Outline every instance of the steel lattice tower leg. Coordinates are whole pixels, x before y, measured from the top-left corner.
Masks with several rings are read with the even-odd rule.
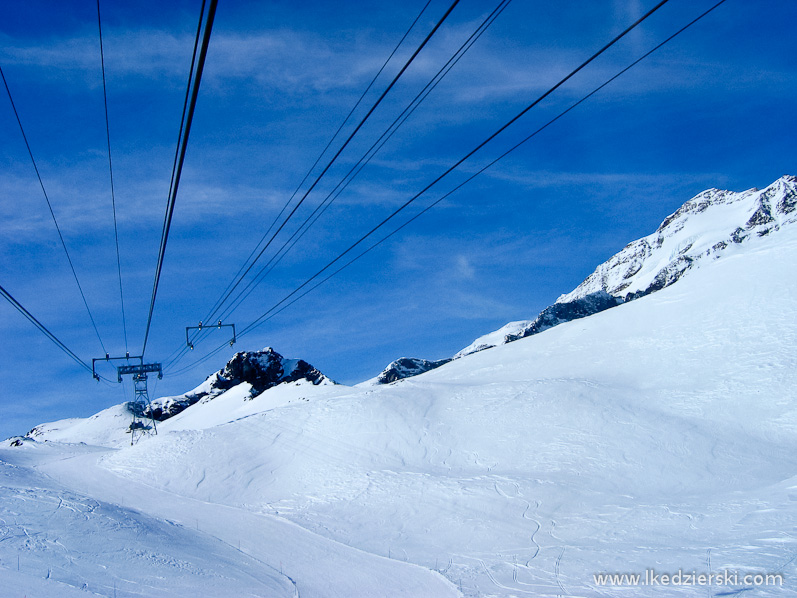
[[[132,415],[132,421],[130,425],[131,439],[131,445],[135,443],[141,436],[147,434],[156,435],[157,431],[155,419],[153,418],[150,400],[148,396],[147,383],[147,373],[141,373],[133,375],[134,387],[134,401],[128,405]]]

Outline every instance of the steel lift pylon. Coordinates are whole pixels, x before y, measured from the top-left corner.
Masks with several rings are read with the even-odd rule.
[[[128,403],[127,407],[133,416],[129,429],[131,436],[131,445],[136,443],[142,437],[146,435],[157,435],[157,427],[148,394],[147,383],[149,373],[157,373],[158,379],[163,377],[161,363],[143,363],[143,356],[138,356],[110,357],[107,353],[105,358],[92,359],[92,369],[94,378],[99,381],[100,377],[96,370],[96,362],[122,360],[128,361],[127,364],[116,366],[118,383],[123,383],[123,375],[131,375],[134,383],[134,396],[133,401]],[[130,364],[129,360],[138,360],[138,364]]]

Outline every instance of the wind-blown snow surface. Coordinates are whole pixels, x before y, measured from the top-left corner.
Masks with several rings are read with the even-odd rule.
[[[4,597],[84,597],[88,595],[185,597],[200,588],[202,597],[253,596],[294,596],[294,588],[290,581],[274,569],[207,535],[173,522],[97,500],[84,494],[69,490],[55,481],[31,470],[0,461],[0,594]],[[65,458],[63,449],[55,453],[47,452],[50,458]]]
[[[119,518],[131,511],[154,530],[193,535],[206,542],[200,550],[176,553],[174,558],[201,572],[208,557],[214,572],[236,546],[272,576],[257,579],[277,589],[243,588],[250,572],[242,561],[230,575],[230,595],[277,596],[283,588],[308,596],[450,596],[526,596],[797,595],[797,249],[797,227],[786,227],[774,234],[727,247],[721,260],[707,261],[670,287],[620,306],[493,349],[465,356],[430,372],[387,386],[366,388],[281,386],[270,389],[232,414],[228,408],[210,415],[212,403],[196,405],[161,425],[159,436],[114,451],[39,442],[0,451],[1,460],[49,475],[46,483],[12,476],[12,485],[55,492],[56,479],[81,501],[100,501]],[[783,574],[784,586],[597,587],[592,574],[604,572],[642,573],[648,568],[660,573],[729,571]],[[49,558],[37,544],[12,543],[13,530],[0,537],[0,579],[22,584],[13,568],[18,553],[41,564],[27,573],[43,585]],[[1,518],[31,530],[46,530],[57,499],[30,509],[26,519],[4,500]],[[108,596],[108,579],[130,579],[126,595],[162,596],[111,562],[89,589]],[[91,546],[68,553],[74,561],[106,565],[106,555]],[[204,595],[200,573],[180,579],[185,596]],[[54,530],[50,539],[74,547],[83,529]],[[143,553],[170,554],[161,548],[170,542],[139,537]],[[111,546],[124,543],[114,530],[106,531]]]

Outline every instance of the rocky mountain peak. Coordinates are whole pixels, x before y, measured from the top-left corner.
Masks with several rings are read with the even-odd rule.
[[[557,303],[567,303],[601,290],[625,300],[636,298],[669,286],[702,260],[717,258],[729,248],[754,238],[767,235],[797,221],[797,177],[786,175],[762,190],[755,188],[740,192],[712,189],[704,191],[686,202],[675,212],[666,218],[654,233],[633,242],[602,264],[573,291],[558,298]]]
[[[451,361],[451,359],[444,359],[433,361],[417,358],[412,358],[402,357],[390,363],[378,376],[373,383],[378,384],[388,384],[395,381],[406,378],[416,376],[441,366]]]
[[[764,189],[753,188],[740,193],[712,188],[697,194],[664,220],[654,233],[630,243],[619,252],[603,263],[573,291],[559,297],[555,303],[541,312],[534,321],[509,323],[503,328],[479,338],[457,354],[456,358],[535,334],[562,323],[585,317],[669,286],[702,261],[719,258],[733,247],[772,233],[787,225],[797,223],[797,176],[785,175]]]
[[[157,420],[162,421],[175,415],[201,400],[208,401],[241,384],[248,384],[251,388],[248,394],[250,399],[279,384],[305,380],[315,385],[322,384],[334,384],[334,382],[306,361],[299,359],[286,359],[271,347],[267,347],[263,350],[236,352],[222,369],[207,378],[205,382],[192,391],[183,395],[158,399],[152,402],[152,415]]]
[[[259,394],[271,387],[281,383],[305,379],[316,385],[326,378],[323,374],[304,360],[296,360],[286,359],[272,348],[268,347],[260,351],[249,352],[245,351],[236,353],[216,375],[216,379],[213,384],[216,388],[226,390],[244,382],[249,383],[252,387],[252,396]]]

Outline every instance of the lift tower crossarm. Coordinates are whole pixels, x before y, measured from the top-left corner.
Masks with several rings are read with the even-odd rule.
[[[136,375],[157,372],[159,380],[163,378],[162,369],[162,363],[149,363],[151,364],[125,365],[117,366],[118,377],[118,381],[122,383],[122,376],[131,374]]]
[[[201,321],[198,326],[186,326],[186,342],[189,349],[193,350],[194,346],[189,337],[189,330],[201,330],[211,328],[220,329],[224,327],[232,327],[232,338],[228,341],[231,347],[234,345],[237,339],[236,337],[235,324],[223,324],[220,319],[216,324],[203,324]]]
[[[163,376],[161,363],[151,363],[147,364],[143,363],[143,356],[130,356],[129,354],[123,357],[111,357],[107,354],[105,358],[96,358],[92,359],[92,372],[95,379],[99,380],[100,378],[96,371],[96,362],[108,362],[118,360],[130,361],[131,360],[138,360],[139,364],[132,364],[116,366],[118,379],[119,384],[123,382],[122,375],[132,375],[150,373],[157,373],[160,380]]]
[[[92,372],[93,376],[96,380],[100,380],[100,376],[96,371],[96,362],[108,362],[122,360],[127,361],[134,360],[138,360],[139,364],[143,364],[143,356],[131,356],[128,352],[125,356],[117,357],[111,357],[107,352],[104,358],[96,358],[92,359]],[[118,382],[121,383],[122,381],[121,377],[119,377]]]

